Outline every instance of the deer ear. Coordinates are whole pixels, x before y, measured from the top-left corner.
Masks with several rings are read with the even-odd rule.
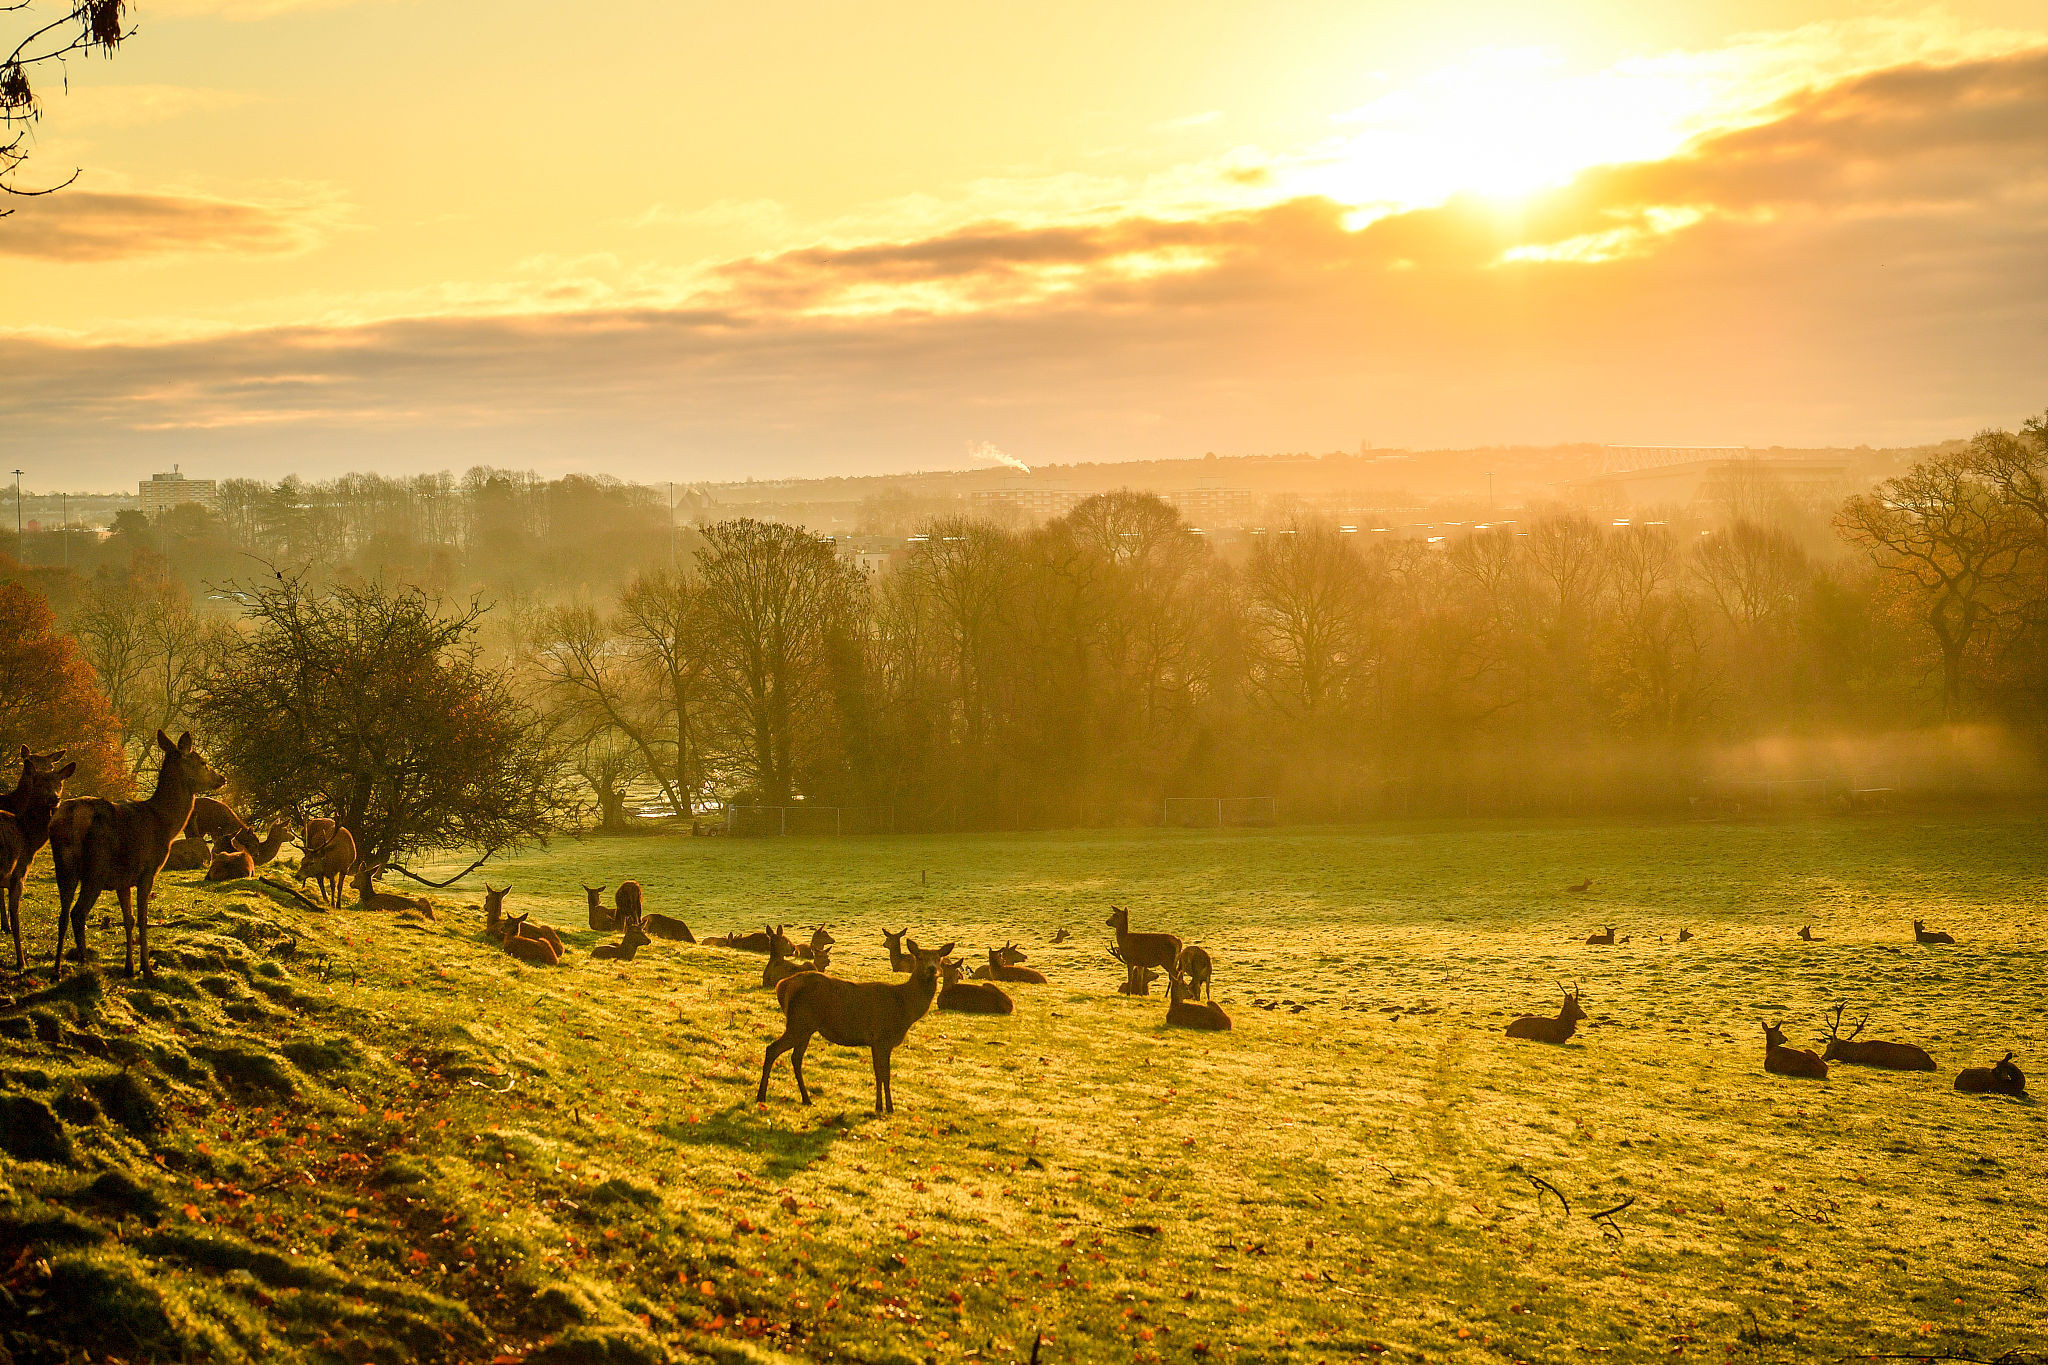
[[[156,734],[156,740],[162,750],[166,753],[176,752],[177,747],[160,728]]]
[[[59,780],[64,780],[70,778],[76,771],[78,764],[74,761],[57,771],[56,776]]]
[[[193,750],[194,740],[190,730],[182,732],[177,742],[177,748],[182,753],[189,753]]]
[[[955,946],[954,942],[949,942],[937,950],[937,956],[941,959],[951,954]]]
[[[28,745],[23,744],[20,751],[22,760],[25,764],[30,759],[31,753]]]

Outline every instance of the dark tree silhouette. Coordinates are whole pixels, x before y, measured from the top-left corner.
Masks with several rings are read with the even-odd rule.
[[[248,628],[224,654],[198,705],[209,754],[233,779],[247,809],[264,816],[291,811],[332,815],[351,833],[372,862],[416,852],[465,848],[490,852],[543,838],[573,806],[564,784],[569,770],[547,723],[515,695],[505,676],[481,663],[475,638],[484,607],[473,602],[453,611],[423,591],[347,584],[316,595],[299,576],[287,575],[238,588]]]
[[[77,169],[61,182],[34,189],[20,187],[15,175],[30,156],[30,135],[43,110],[37,87],[45,76],[72,55],[110,54],[134,31],[128,25],[127,0],[74,0],[52,17],[52,9],[29,0],[0,1],[0,16],[13,16],[11,27],[21,34],[0,64],[0,194],[29,197],[55,192],[77,179]],[[13,210],[0,207],[0,217]]]

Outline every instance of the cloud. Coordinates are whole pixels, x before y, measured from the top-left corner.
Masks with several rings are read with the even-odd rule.
[[[267,203],[171,193],[107,193],[70,189],[47,197],[23,200],[0,234],[0,253],[67,264],[201,253],[257,255],[291,254],[311,249],[329,232],[337,216],[333,204],[321,202]]]
[[[0,418],[25,448],[114,482],[169,458],[223,473],[348,465],[400,470],[484,462],[601,469],[644,478],[883,469],[953,462],[962,443],[992,429],[1026,462],[1379,443],[1431,445],[1570,439],[1713,444],[1919,441],[2012,421],[2047,402],[2039,361],[2048,344],[2048,51],[1941,66],[1901,66],[1788,98],[1756,125],[1702,138],[1662,160],[1598,168],[1513,204],[1467,197],[1358,224],[1350,206],[1322,197],[1176,217],[1132,213],[1055,223],[990,220],[937,232],[780,250],[637,286],[602,284],[606,262],[535,262],[575,295],[554,310],[530,296],[515,315],[462,314],[233,333],[143,345],[0,339]]]

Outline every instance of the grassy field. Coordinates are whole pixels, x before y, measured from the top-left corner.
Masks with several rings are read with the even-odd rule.
[[[490,877],[576,948],[563,970],[522,968],[481,938],[481,876],[442,894],[435,922],[308,911],[246,883],[208,889],[179,874],[161,903],[166,971],[154,988],[90,973],[50,993],[44,975],[0,981],[0,1275],[19,1322],[0,1336],[18,1362],[60,1358],[59,1345],[125,1359],[637,1361],[674,1358],[1022,1361],[1042,1329],[1045,1360],[1771,1361],[2048,1350],[2048,1121],[2031,1102],[1953,1094],[1952,1072],[2010,1050],[2045,1074],[2043,821],[2032,812],[1673,824],[1480,822],[1298,830],[790,840],[586,839],[491,864]],[[865,1055],[818,1045],[806,1070],[820,1103],[800,1109],[785,1063],[764,1109],[752,1103],[762,1048],[781,1023],[754,956],[657,942],[630,965],[591,962],[579,885],[633,878],[701,935],[777,922],[831,925],[842,975],[885,977],[884,927],[973,953],[1014,938],[1053,984],[1014,987],[1014,1017],[928,1016],[895,1060],[897,1115],[873,1119]],[[1112,904],[1211,949],[1230,1034],[1165,1030],[1163,999],[1119,999],[1103,920]],[[1923,1043],[1942,1069],[1930,1077],[1838,1067],[1824,1084],[1765,1076],[1758,1020],[1779,1019],[1808,1046],[1837,1000],[1878,1035]],[[1555,1007],[1559,979],[1582,983],[1593,1024],[1563,1049],[1504,1040],[1508,1017]],[[44,953],[53,933],[45,862],[31,886],[30,934]],[[1952,948],[1916,947],[1912,918],[1955,933]],[[1611,922],[1631,943],[1594,949],[1584,934]],[[118,964],[119,922],[95,941]]]

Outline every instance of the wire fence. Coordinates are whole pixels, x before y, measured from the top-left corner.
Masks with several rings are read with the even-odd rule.
[[[741,837],[828,836],[894,833],[896,809],[892,806],[838,807],[805,805],[780,806],[756,805],[728,805],[724,814],[727,834]]]
[[[1172,827],[1271,826],[1277,824],[1277,808],[1275,798],[1268,796],[1247,797],[1164,797],[1161,822]]]

